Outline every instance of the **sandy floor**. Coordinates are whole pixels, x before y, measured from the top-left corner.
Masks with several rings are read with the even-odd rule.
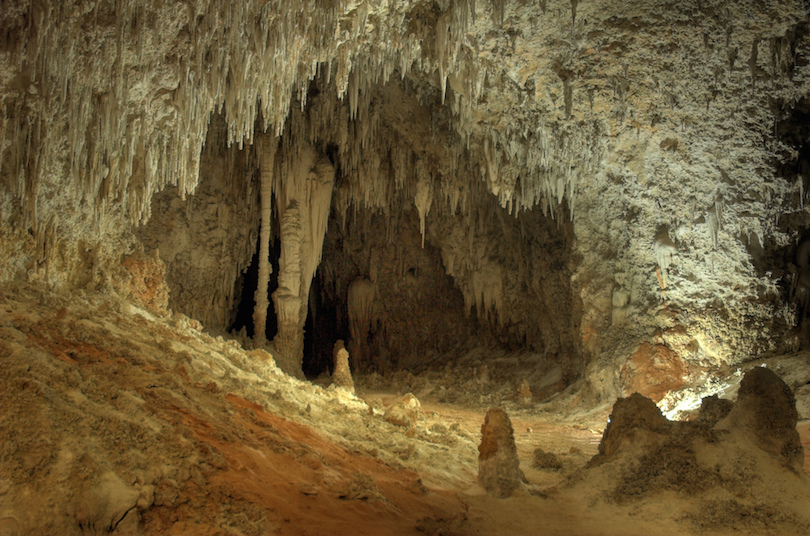
[[[624,469],[613,464],[584,468],[597,450],[606,415],[592,414],[587,421],[546,413],[540,407],[512,411],[518,453],[527,482],[511,499],[492,499],[476,484],[477,451],[483,414],[480,408],[424,401],[413,431],[387,423],[381,414],[398,396],[389,392],[365,392],[358,399],[341,390],[300,382],[281,374],[265,351],[246,352],[235,342],[203,333],[196,322],[177,314],[160,318],[103,296],[67,297],[20,287],[0,290],[0,528],[0,534],[190,534],[213,535],[309,534],[578,535],[688,534],[802,534],[810,519],[810,480],[773,467],[768,459],[745,461],[747,450],[729,450],[729,456],[742,456],[740,475],[729,475],[728,486],[693,494],[675,490],[647,493],[627,501],[612,500],[609,490]],[[563,467],[539,470],[531,465],[536,447],[557,455]],[[762,491],[757,502],[733,479]],[[806,448],[810,441],[810,422],[798,425]]]

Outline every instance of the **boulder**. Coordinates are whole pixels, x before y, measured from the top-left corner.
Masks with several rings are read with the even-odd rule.
[[[410,429],[414,429],[421,409],[421,405],[418,399],[413,394],[409,393],[390,406],[385,410],[384,417],[386,421],[392,424]]]

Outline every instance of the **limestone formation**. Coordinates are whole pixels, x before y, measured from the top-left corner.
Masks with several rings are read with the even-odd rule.
[[[799,434],[796,428],[798,417],[794,395],[790,389],[779,376],[766,367],[755,367],[745,374],[741,383],[736,402],[725,420],[717,424],[718,428],[745,431],[760,448],[782,460],[785,464],[801,472],[804,461],[804,454]]]
[[[393,425],[403,427],[414,431],[421,409],[421,405],[418,399],[412,394],[408,393],[386,408],[384,415],[385,420]]]
[[[337,386],[345,389],[354,394],[355,388],[351,373],[349,362],[349,353],[345,348],[343,340],[337,340],[333,348],[334,362],[334,370],[332,376],[333,383]]]
[[[532,402],[532,392],[528,382],[526,379],[523,379],[520,384],[518,388],[518,401],[520,405],[526,406],[530,406]]]
[[[368,368],[370,364],[370,351],[368,345],[368,338],[375,326],[375,307],[376,287],[370,279],[360,278],[352,282],[347,291],[347,305],[351,337],[350,346],[356,362]]]
[[[255,305],[253,314],[254,328],[254,342],[257,347],[264,347],[266,340],[266,326],[267,312],[269,305],[269,279],[272,268],[269,263],[272,204],[273,178],[278,140],[274,137],[268,136],[269,139],[263,139],[260,145],[260,174],[261,178],[260,191],[261,212],[258,279],[255,297]]]
[[[478,462],[478,481],[484,488],[488,495],[498,498],[507,498],[518,488],[521,482],[521,474],[511,421],[504,410],[497,408],[493,408],[488,411],[481,429],[482,438],[478,449],[479,453]]]
[[[636,443],[640,444],[659,435],[669,433],[672,423],[666,419],[653,401],[637,393],[633,393],[630,397],[617,400],[613,407],[599,447],[599,454],[603,456],[610,456],[630,444]]]
[[[700,343],[691,362],[735,363],[768,349],[797,322],[797,310],[804,307],[801,259],[792,252],[810,227],[802,130],[810,99],[805,81],[810,73],[807,8],[801,0],[782,1],[775,12],[767,2],[740,0],[729,10],[708,2],[479,2],[473,0],[336,2],[247,0],[238,3],[201,0],[177,10],[171,3],[134,0],[79,2],[8,0],[0,17],[0,236],[7,260],[0,267],[0,280],[23,279],[62,288],[97,287],[120,268],[121,257],[167,235],[158,248],[166,265],[171,307],[201,319],[209,329],[229,329],[239,278],[258,247],[263,266],[256,308],[265,312],[266,255],[277,237],[285,254],[277,276],[280,290],[273,300],[279,329],[274,347],[298,376],[311,282],[324,240],[356,245],[323,276],[326,297],[346,303],[349,283],[365,275],[377,285],[377,321],[404,332],[419,292],[407,307],[398,307],[399,294],[371,277],[375,255],[362,239],[373,225],[397,251],[399,275],[424,273],[410,262],[422,248],[444,271],[455,291],[441,297],[477,319],[486,335],[555,358],[568,377],[604,375],[628,349],[657,337],[670,347],[683,337]],[[271,175],[260,139],[278,141]],[[352,337],[359,365],[368,361],[363,343]],[[135,226],[159,218],[146,236]],[[594,382],[603,397],[616,387]],[[278,210],[269,212],[268,181]],[[402,239],[411,231],[420,238],[415,244]],[[384,349],[395,355],[403,338]]]
[[[140,350],[126,341],[148,315],[192,326],[204,349],[161,334],[165,352],[187,357],[171,369],[152,363],[168,379],[202,374],[194,352],[238,360],[198,385],[169,384],[120,397],[88,385],[83,395],[123,403],[176,402],[195,388],[237,405],[245,356],[231,357],[206,347],[220,334],[236,347],[253,330],[258,379],[279,369],[302,380],[305,346],[307,373],[322,373],[334,363],[333,341],[345,339],[356,371],[489,370],[464,397],[477,405],[504,399],[527,405],[563,388],[577,404],[601,406],[626,393],[641,392],[617,402],[599,450],[603,459],[650,447],[647,457],[676,482],[680,458],[667,458],[651,447],[671,444],[666,454],[693,456],[688,449],[729,434],[756,446],[758,458],[799,468],[792,395],[765,370],[746,375],[736,405],[708,398],[694,424],[666,422],[653,402],[669,401],[781,347],[801,351],[810,346],[810,141],[810,10],[807,0],[539,0],[192,0],[0,0],[0,291],[22,285],[48,296],[109,298],[111,309],[132,307],[142,313],[125,325],[110,323],[95,336],[126,351],[91,357],[112,367],[121,358],[142,369]],[[387,416],[414,433],[419,402],[411,396]],[[460,385],[413,382],[398,392],[432,392],[452,403]],[[66,366],[81,357],[51,346],[68,344],[51,336],[37,344]],[[49,466],[28,454],[13,470],[33,475]],[[22,487],[7,488],[0,477],[0,496],[24,507]],[[285,395],[281,412],[290,417],[309,405]],[[482,450],[482,463],[509,454],[495,443]],[[117,507],[82,522],[102,525],[121,513]],[[78,381],[73,373],[44,382],[50,389]],[[705,467],[681,489],[690,490],[715,471]],[[0,332],[16,321],[14,311],[1,311]],[[85,339],[85,319],[72,325],[71,337]],[[47,335],[50,315],[29,322]],[[100,427],[117,438],[116,421]],[[12,531],[0,510],[0,533]],[[30,326],[20,326],[20,337],[33,336]],[[504,377],[528,362],[520,376]],[[121,473],[127,487],[138,477]],[[660,475],[648,470],[646,486]]]

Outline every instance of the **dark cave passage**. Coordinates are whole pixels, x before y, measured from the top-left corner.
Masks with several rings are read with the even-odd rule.
[[[350,337],[347,312],[345,303],[322,292],[320,275],[316,272],[310,292],[307,317],[304,330],[304,354],[302,368],[306,377],[315,378],[324,373],[332,373],[333,365],[333,353],[334,345],[337,340],[343,340],[347,345]]]
[[[239,300],[236,306],[236,313],[235,318],[228,330],[237,332],[244,328],[248,337],[254,338],[254,330],[253,315],[255,300],[255,295],[258,282],[259,246],[257,238],[256,253],[252,256],[251,264],[244,273],[240,275],[236,282],[236,290],[235,295],[239,295]],[[278,287],[278,270],[281,245],[277,236],[271,240],[270,249],[270,262],[273,270],[270,275],[268,292],[271,297]],[[266,337],[271,341],[277,330],[277,320],[271,299],[271,304],[268,311],[266,327]]]

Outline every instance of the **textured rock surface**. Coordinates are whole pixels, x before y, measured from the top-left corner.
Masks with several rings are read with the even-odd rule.
[[[533,455],[532,466],[539,469],[551,469],[556,470],[561,469],[563,465],[559,458],[555,454],[545,451],[541,448],[534,449]]]
[[[630,397],[617,400],[610,415],[608,424],[605,429],[599,448],[599,455],[610,456],[621,449],[623,445],[643,444],[644,440],[668,432],[672,425],[661,413],[660,409],[650,399],[634,392]]]
[[[447,354],[458,340],[530,349],[560,364],[566,383],[585,375],[590,403],[604,403],[629,391],[620,373],[645,342],[672,353],[671,370],[715,369],[765,352],[810,343],[805,325],[809,275],[805,243],[810,225],[806,196],[809,46],[806,2],[741,0],[592,2],[479,0],[297,2],[252,0],[236,3],[202,0],[189,5],[133,0],[94,2],[9,0],[0,15],[0,189],[0,280],[22,279],[64,289],[114,290],[122,277],[121,257],[156,245],[134,227],[151,219],[173,245],[159,248],[170,290],[170,305],[200,318],[208,327],[229,328],[239,273],[250,264],[258,228],[256,139],[277,137],[273,233],[285,242],[317,245],[319,233],[284,233],[288,200],[298,200],[302,229],[310,214],[325,225],[325,207],[355,237],[326,236],[327,252],[354,242],[375,217],[388,245],[418,231],[417,247],[433,248],[431,277],[440,269],[453,280],[433,294],[485,329],[454,321],[458,331],[445,338],[422,333],[421,340],[435,340],[429,352],[409,352],[401,336],[417,298],[397,312],[383,280],[376,281],[390,342],[380,330],[352,351],[359,363],[379,368]],[[284,264],[282,292],[275,301],[280,364],[299,375],[309,279],[319,261],[317,246]],[[336,171],[330,203],[292,195],[309,146]],[[346,287],[357,277],[374,279],[372,248],[362,247],[345,255],[363,261],[343,270],[331,298],[346,306]],[[207,245],[198,251],[178,243],[185,237]]]
[[[498,498],[508,498],[521,484],[521,474],[512,425],[508,415],[502,409],[494,408],[488,411],[481,429],[481,442],[478,448],[478,481],[484,488],[488,495]]]
[[[719,399],[705,399],[699,417],[693,421],[671,422],[666,420],[652,401],[637,394],[617,401],[599,447],[599,454],[590,461],[586,470],[576,481],[588,484],[577,489],[588,494],[587,488],[594,484],[601,489],[602,496],[620,504],[649,499],[652,495],[690,497],[696,507],[682,517],[698,530],[768,530],[805,532],[809,526],[806,512],[808,478],[801,470],[804,457],[796,427],[796,410],[791,391],[778,376],[766,368],[754,367],[744,375],[736,402]]]
[[[412,394],[408,393],[392,404],[385,410],[384,415],[385,420],[393,425],[406,428],[410,430],[414,429],[419,418],[421,407],[419,400]]]
[[[748,431],[714,434],[703,424],[675,427],[666,441],[621,449],[600,465],[582,467],[596,451],[595,432],[604,422],[600,413],[586,419],[581,412],[563,418],[553,411],[512,411],[517,451],[527,475],[526,491],[504,500],[470,492],[477,475],[482,410],[468,403],[440,404],[427,400],[414,429],[391,426],[380,412],[384,402],[400,398],[392,394],[368,400],[373,408],[343,390],[318,387],[282,374],[264,349],[245,351],[237,341],[205,334],[200,323],[177,312],[158,317],[110,293],[89,291],[67,295],[35,285],[13,282],[0,287],[0,527],[3,534],[233,534],[302,533],[412,536],[418,534],[540,534],[622,536],[629,534],[725,534],[790,536],[809,533],[810,479],[785,466],[783,459],[759,448]],[[514,406],[514,382],[501,379],[507,356],[500,355],[489,372],[468,366],[446,371],[442,381],[454,393],[476,398],[482,391]],[[564,462],[561,471],[537,470],[529,467],[538,444]],[[806,384],[806,354],[772,365]],[[810,431],[803,422],[802,441],[810,441]]]

